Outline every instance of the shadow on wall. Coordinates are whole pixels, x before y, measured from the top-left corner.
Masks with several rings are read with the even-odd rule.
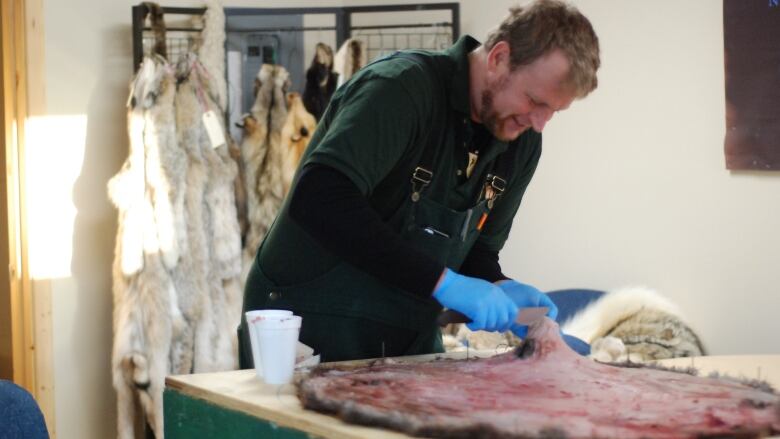
[[[68,355],[79,362],[79,368],[70,372],[73,382],[66,384],[70,390],[78,392],[61,394],[63,383],[57,383],[58,399],[72,399],[78,395],[80,402],[71,413],[56,413],[61,425],[63,416],[83,431],[78,432],[79,437],[113,437],[116,433],[116,396],[113,390],[111,374],[112,322],[112,287],[111,274],[118,215],[107,197],[107,182],[120,168],[128,152],[128,144],[125,102],[128,94],[128,85],[133,72],[131,30],[130,26],[120,26],[102,33],[101,62],[97,83],[91,85],[89,92],[85,149],[81,172],[73,187],[73,200],[77,211],[73,233],[72,273],[76,284],[72,339],[67,341]]]

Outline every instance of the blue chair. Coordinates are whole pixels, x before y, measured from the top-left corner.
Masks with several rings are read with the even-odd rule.
[[[565,289],[552,291],[547,293],[550,298],[557,307],[558,311],[557,322],[563,324],[572,317],[591,303],[603,296],[605,292],[596,290],[584,289]],[[586,342],[572,335],[563,334],[563,338],[567,345],[578,353],[585,356],[590,355],[590,345]]]
[[[580,311],[596,300],[602,297],[606,293],[603,291],[588,289],[564,289],[548,292],[547,294],[553,302],[558,308],[558,315],[556,320],[562,324],[567,321]]]
[[[10,381],[0,380],[0,439],[48,439],[49,436],[42,413],[37,403],[29,392]]]

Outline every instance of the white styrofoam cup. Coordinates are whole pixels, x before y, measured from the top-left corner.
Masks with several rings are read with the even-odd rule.
[[[295,365],[296,347],[302,320],[301,316],[288,316],[286,317],[260,320],[255,323],[257,334],[263,373],[263,379],[266,383],[276,385],[289,383],[292,379]]]
[[[255,323],[264,319],[279,319],[279,318],[292,316],[294,312],[287,310],[264,309],[262,310],[257,310],[249,311],[245,313],[252,351],[253,362],[255,367],[256,375],[261,379],[263,375],[262,370],[262,365],[258,341],[257,332],[255,328]]]

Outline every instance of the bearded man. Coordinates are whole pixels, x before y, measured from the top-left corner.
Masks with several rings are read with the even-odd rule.
[[[553,320],[558,312],[551,300],[538,289],[503,276],[498,257],[541,154],[542,130],[555,112],[567,109],[574,100],[584,97],[597,87],[596,72],[600,64],[598,39],[588,19],[572,6],[556,0],[539,0],[523,7],[516,7],[483,44],[466,35],[444,52],[404,51],[372,62],[336,91],[303,156],[290,193],[257,254],[246,283],[244,309],[288,309],[303,317],[300,340],[320,353],[322,362],[442,352],[438,317],[444,307],[468,316],[470,330],[511,331],[523,337],[527,328],[514,323],[520,309],[546,305]],[[240,330],[241,366],[253,366],[245,321]]]

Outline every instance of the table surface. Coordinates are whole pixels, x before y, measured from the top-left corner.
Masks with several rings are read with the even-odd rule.
[[[277,425],[302,431],[318,436],[330,438],[361,439],[367,437],[386,439],[410,438],[409,436],[387,430],[347,424],[334,417],[303,409],[295,394],[294,385],[273,386],[264,383],[255,376],[254,370],[241,370],[236,371],[202,374],[171,376],[166,379],[167,388],[195,398],[207,401],[218,406],[248,414]],[[776,388],[780,388],[780,355],[758,355],[754,356],[714,356],[676,359],[659,361],[661,365],[679,367],[694,366],[703,377],[714,371],[736,377],[759,378],[767,381]],[[465,358],[466,352],[405,357],[402,361],[430,361],[435,358]],[[468,355],[483,357],[493,355],[493,351],[472,351]]]

